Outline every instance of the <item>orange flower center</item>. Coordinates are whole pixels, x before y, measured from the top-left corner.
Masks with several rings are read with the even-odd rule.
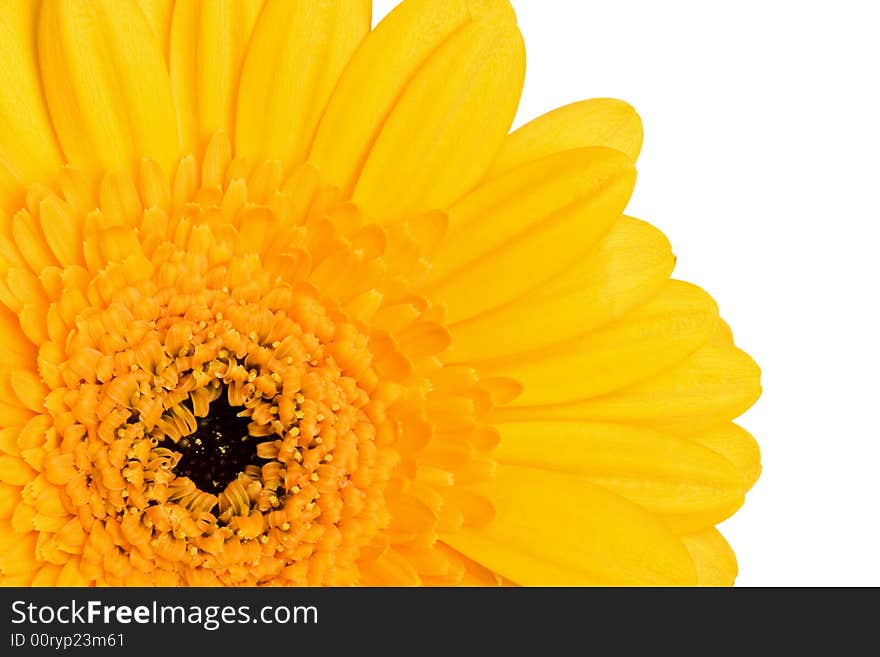
[[[190,155],[181,160],[171,185],[153,162],[143,161],[138,182],[124,173],[108,172],[97,189],[74,170],[66,170],[58,183],[63,195],[35,186],[15,218],[18,259],[10,265],[2,299],[19,314],[22,332],[36,347],[37,372],[21,372],[15,394],[25,403],[16,440],[25,467],[34,469],[13,526],[34,528],[32,551],[38,560],[76,574],[80,583],[144,585],[351,584],[418,580],[415,563],[440,581],[457,581],[464,575],[460,559],[436,542],[440,533],[487,521],[492,510],[480,496],[453,487],[491,477],[493,463],[488,455],[498,437],[483,421],[492,405],[492,390],[467,366],[446,367],[437,357],[449,342],[436,309],[412,291],[425,274],[423,250],[443,228],[435,213],[388,225],[374,223],[322,185],[310,166],[301,167],[284,182],[277,162],[254,167],[230,157],[229,142],[220,134],[208,145],[201,173]]]
[[[316,294],[262,270],[257,259],[225,255],[216,237],[204,232],[206,249],[170,250],[126,284],[107,293],[100,306],[79,315],[84,318],[68,339],[68,358],[58,366],[66,387],[52,393],[54,426],[63,443],[48,459],[57,484],[68,478],[91,519],[115,519],[131,547],[145,546],[155,530],[162,536],[155,557],[242,581],[276,576],[287,567],[286,578],[303,583],[352,572],[355,556],[386,521],[382,491],[395,461],[377,456],[376,439],[385,411],[347,372],[360,371],[372,380],[368,352],[351,352],[351,343],[364,338],[339,315],[334,319]]]

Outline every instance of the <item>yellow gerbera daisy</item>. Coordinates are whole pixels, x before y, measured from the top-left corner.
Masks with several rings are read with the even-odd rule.
[[[370,0],[17,0],[0,6],[0,342],[0,574],[7,585],[729,584],[736,574],[735,558],[714,525],[734,513],[760,470],[757,446],[746,432],[730,422],[759,396],[759,369],[734,343],[711,297],[693,285],[668,279],[675,262],[665,237],[647,223],[622,215],[633,186],[642,130],[637,115],[622,101],[590,100],[558,109],[508,135],[523,83],[524,51],[514,14],[505,0],[405,0],[371,32]]]

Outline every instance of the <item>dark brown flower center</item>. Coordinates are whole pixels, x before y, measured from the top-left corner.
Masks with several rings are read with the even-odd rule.
[[[198,418],[195,432],[180,439],[176,444],[166,438],[161,445],[181,454],[181,459],[174,468],[175,475],[189,477],[201,491],[216,494],[221,492],[249,465],[259,465],[263,462],[257,457],[257,445],[268,438],[251,436],[248,431],[249,417],[238,417],[242,407],[234,407],[229,404],[226,394],[222,394],[211,402],[207,416]]]

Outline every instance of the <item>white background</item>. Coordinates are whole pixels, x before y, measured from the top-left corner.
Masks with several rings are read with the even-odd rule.
[[[637,185],[628,213],[655,223],[668,234],[679,260],[674,276],[700,284],[714,295],[741,346],[762,365],[764,396],[740,421],[762,444],[764,473],[735,517],[720,526],[737,553],[740,565],[739,585],[880,585],[880,344],[878,317],[880,214],[878,207],[880,133],[878,6],[869,0],[708,2],[696,0],[513,0],[528,52],[527,80],[516,126],[555,107],[582,98],[612,96],[631,102],[641,114],[646,132]],[[389,0],[374,1],[377,20],[396,3]]]

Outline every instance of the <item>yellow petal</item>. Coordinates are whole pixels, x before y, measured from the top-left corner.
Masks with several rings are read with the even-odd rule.
[[[631,173],[632,165],[617,153],[606,149],[591,148],[566,151],[531,162],[499,178],[481,186],[454,204],[448,211],[448,224],[444,239],[432,257],[432,280],[441,281],[475,260],[488,254],[541,224],[544,220],[600,193],[610,179]],[[585,238],[590,234],[589,226],[583,226]],[[601,225],[592,231],[604,230],[606,226]]]
[[[349,193],[384,122],[403,93],[406,86],[426,60],[463,25],[490,12],[513,13],[506,0],[406,0],[394,8],[366,38],[343,73],[320,122],[308,159],[319,167],[323,180]]]
[[[62,587],[83,587],[88,585],[88,581],[80,571],[78,559],[70,559],[62,568],[58,576],[57,586]]]
[[[531,351],[576,337],[619,318],[643,301],[654,296],[672,271],[674,260],[668,240],[661,232],[646,222],[623,216],[601,240],[591,253],[546,283],[510,303],[478,316],[451,326],[452,346],[445,356],[447,361],[473,361],[494,359],[504,355]]]
[[[43,237],[38,221],[26,211],[20,211],[12,218],[11,232],[16,245],[23,259],[34,273],[40,274],[46,268],[57,264]]]
[[[0,305],[0,342],[3,346],[5,352],[3,358],[5,366],[26,368],[35,366],[37,352],[34,346],[25,336],[22,332],[18,317]]]
[[[734,346],[734,341],[732,331],[729,325],[723,319],[719,318],[718,324],[709,341],[720,346]]]
[[[576,102],[556,109],[533,120],[512,133],[504,142],[487,175],[492,177],[527,162],[562,150],[592,146],[603,146],[617,150],[625,154],[633,161],[637,160],[642,144],[642,125],[639,116],[631,106],[622,101],[606,98]]]
[[[22,406],[39,413],[44,411],[44,402],[48,390],[43,383],[36,372],[28,370],[13,370],[10,374],[10,381],[15,393],[17,399],[21,402]]]
[[[34,477],[35,473],[30,466],[18,457],[4,454],[0,455],[0,481],[13,486],[23,486],[30,482]]]
[[[17,402],[10,403],[0,399],[0,426],[11,427],[21,425],[28,421],[33,415],[33,413],[20,407]],[[3,475],[0,471],[0,480],[3,480]]]
[[[0,574],[7,575],[31,575],[40,567],[35,557],[36,539],[36,531],[23,535],[15,531],[10,524],[5,521],[0,521]]]
[[[496,512],[494,519],[483,529],[468,529],[442,536],[443,541],[472,559],[507,578],[522,585],[685,585],[694,583],[696,577],[692,560],[681,542],[658,520],[634,504],[576,476],[541,469],[499,464],[495,479],[476,487],[492,501]]]
[[[201,152],[215,131],[222,130],[229,135],[233,134],[236,101],[240,74],[245,51],[264,0],[195,0],[175,4],[171,26],[169,66],[182,146],[184,153]]]
[[[352,199],[372,216],[390,220],[432,209],[444,208],[475,185],[483,175],[508,131],[518,104],[524,77],[524,48],[518,28],[508,13],[491,12],[483,18],[467,24],[455,33],[426,61],[406,87],[385,121],[370,150],[354,189]],[[349,110],[355,114],[359,111],[356,105]]]
[[[419,574],[408,560],[401,554],[393,549],[389,549],[372,562],[363,566],[361,570],[362,585],[371,586],[420,586]]]
[[[134,172],[141,156],[157,160],[168,176],[180,155],[175,114],[164,57],[141,9],[133,0],[46,0],[40,16],[39,45],[40,62],[48,105],[55,128],[67,159],[76,167],[96,178],[109,168]]]
[[[651,378],[608,395],[578,402],[544,406],[502,407],[495,411],[498,420],[521,419],[577,419],[629,423],[649,426],[664,432],[684,436],[697,434],[710,427],[724,423],[740,415],[756,401],[761,393],[759,368],[747,354],[733,347],[706,344],[681,362]]]
[[[708,528],[732,515],[743,503],[744,491],[743,478],[731,463],[715,452],[691,441],[661,434],[647,429],[621,425],[580,422],[546,421],[498,424],[501,440],[493,455],[499,462],[545,469],[577,475],[635,503],[658,516],[674,531],[685,533]]]
[[[57,584],[58,577],[63,567],[57,565],[45,563],[35,575],[33,580],[30,585],[34,587],[49,587],[56,586]]]
[[[458,586],[481,587],[497,587],[500,583],[499,576],[495,573],[462,554],[453,550],[444,544],[440,543],[438,548],[448,555],[452,562],[461,564],[464,569],[463,577],[457,584]]]
[[[255,160],[279,160],[290,166],[303,160],[314,134],[315,127],[344,66],[370,27],[371,7],[369,0],[340,0],[317,2],[310,0],[268,0],[257,21],[243,65],[237,107],[235,135],[236,154]]]
[[[427,285],[431,298],[445,305],[447,322],[455,323],[500,306],[522,296],[572,266],[587,254],[621,214],[631,194],[635,179],[635,172],[630,161],[619,152],[597,148],[568,151],[523,166],[480,187],[454,206],[450,214],[450,230],[437,255],[436,271]]]
[[[81,219],[76,213],[71,211],[69,206],[55,196],[49,196],[40,203],[39,219],[42,231],[48,246],[61,265],[82,264],[82,257],[83,245]]]
[[[163,56],[167,59],[169,51],[169,40],[172,12],[174,8],[174,0],[135,0],[141,8],[160,47]]]
[[[667,282],[658,295],[617,322],[572,340],[530,354],[515,354],[484,364],[480,371],[486,375],[513,378],[524,385],[524,392],[514,401],[517,406],[559,403],[603,395],[645,379],[681,361],[704,344],[717,323],[718,309],[713,299],[701,289],[688,283],[673,280]]]
[[[10,170],[0,161],[0,212],[13,213],[23,205],[24,199],[24,188],[22,184]]]
[[[698,586],[732,586],[739,570],[734,552],[725,539],[716,529],[712,528],[701,532],[684,536],[682,539],[694,562],[696,569]]]
[[[744,428],[732,423],[727,423],[710,428],[692,436],[692,440],[722,455],[728,460],[739,470],[743,477],[746,490],[752,487],[759,477],[762,469],[761,462],[760,448],[754,438]]]
[[[0,520],[7,520],[11,517],[15,509],[22,502],[21,493],[22,489],[19,487],[0,482]]]
[[[3,54],[0,69],[0,147],[0,202],[8,201],[2,205],[10,212],[23,200],[19,187],[31,182],[48,182],[55,178],[62,163],[62,157],[55,138],[42,92],[36,52],[36,28],[39,3],[34,0],[18,0],[4,3],[0,7],[0,42]]]

